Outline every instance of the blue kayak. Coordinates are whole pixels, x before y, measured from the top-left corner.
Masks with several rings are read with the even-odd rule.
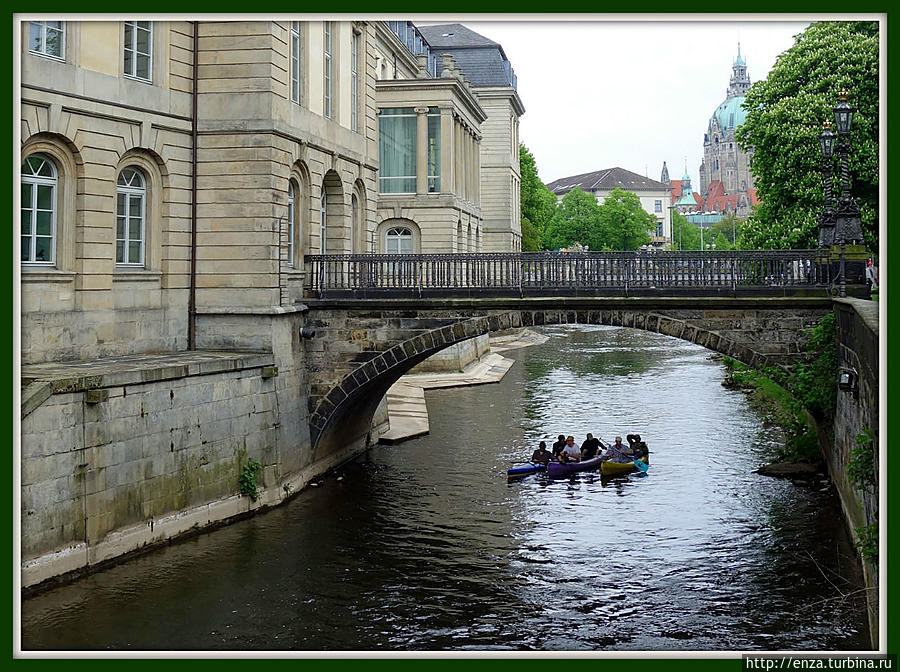
[[[546,470],[546,465],[536,462],[526,462],[507,470],[507,476],[510,478],[522,477],[537,472]]]

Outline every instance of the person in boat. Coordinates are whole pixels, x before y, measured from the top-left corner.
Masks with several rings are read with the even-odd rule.
[[[628,441],[631,452],[635,459],[640,459],[647,451],[646,443],[641,440],[641,436],[638,434],[626,434],[626,440]]]
[[[566,444],[566,440],[565,436],[561,434],[562,435],[558,435],[558,440],[552,444],[552,454],[554,458],[558,458],[559,455],[562,451]]]
[[[601,448],[599,440],[593,437],[592,433],[587,433],[585,442],[581,446],[581,460],[592,459],[597,455]]]
[[[626,462],[634,460],[634,452],[631,447],[627,447],[622,444],[622,436],[616,436],[614,443],[609,448],[610,456],[613,461],[618,462]]]
[[[574,437],[570,435],[571,436],[566,437],[566,441],[565,446],[561,452],[558,459],[562,463],[575,461],[579,461],[581,453],[580,447],[574,442]]]
[[[551,452],[547,450],[545,441],[540,441],[538,449],[533,452],[531,459],[531,461],[546,465],[550,462],[553,456]]]

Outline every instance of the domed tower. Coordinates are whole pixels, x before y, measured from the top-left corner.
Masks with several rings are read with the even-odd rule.
[[[746,65],[738,46],[738,54],[733,64],[731,77],[726,93],[726,99],[718,106],[709,120],[708,129],[704,136],[704,156],[700,169],[700,194],[707,193],[710,185],[715,182],[721,182],[726,194],[742,192],[753,188],[753,181],[749,171],[750,153],[743,151],[738,145],[735,139],[735,129],[744,122],[746,114],[742,106],[747,92],[751,84]]]

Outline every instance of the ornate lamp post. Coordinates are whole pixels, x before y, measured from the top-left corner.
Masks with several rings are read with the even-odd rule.
[[[845,298],[847,281],[846,246],[862,244],[863,240],[860,224],[860,212],[855,200],[851,198],[848,161],[851,145],[849,135],[855,110],[847,101],[848,94],[846,90],[842,90],[839,95],[839,102],[834,108],[834,120],[837,131],[837,151],[841,161],[841,188],[840,197],[835,204],[832,199],[831,178],[831,163],[834,150],[835,136],[827,125],[819,138],[823,159],[822,170],[825,181],[826,197],[825,209],[820,218],[819,244],[823,247],[836,245],[840,247],[840,296]],[[862,277],[858,278],[854,268],[854,280],[862,282]]]

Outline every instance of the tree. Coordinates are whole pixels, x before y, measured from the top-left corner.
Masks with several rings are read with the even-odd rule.
[[[639,197],[634,193],[618,189],[613,189],[599,208],[600,212],[601,248],[591,249],[636,250],[652,241],[648,231],[656,229],[657,222],[656,217],[643,209]]]
[[[714,239],[715,250],[728,250],[732,248],[732,246],[728,239],[722,231],[719,231]]]
[[[545,231],[544,242],[546,249],[559,249],[577,243],[588,246],[592,250],[602,249],[602,237],[600,228],[600,208],[594,196],[583,191],[577,186],[563,196]]]
[[[685,216],[677,212],[672,212],[673,249],[684,250],[699,250],[701,237],[699,227],[688,222]]]
[[[733,213],[728,213],[718,222],[711,225],[710,228],[715,235],[722,233],[729,243],[729,247],[724,249],[730,249],[735,246],[735,242],[740,236],[741,232],[746,220],[739,218]]]
[[[795,38],[795,44],[779,56],[767,79],[754,83],[745,98],[746,120],[737,130],[737,139],[742,147],[753,147],[752,170],[760,201],[747,223],[742,238],[747,247],[770,248],[813,247],[817,246],[818,218],[824,207],[824,183],[820,172],[821,156],[818,139],[825,120],[833,120],[833,108],[842,89],[849,91],[849,102],[856,108],[851,131],[852,148],[849,159],[852,197],[858,199],[865,242],[872,249],[877,249],[878,229],[878,97],[879,65],[878,24],[873,22],[817,22]],[[839,197],[840,177],[834,181],[835,196]],[[839,175],[839,160],[835,152],[835,175]]]
[[[519,144],[520,176],[522,251],[536,251],[542,249],[542,240],[547,226],[556,208],[557,202],[556,196],[548,190],[539,178],[534,157],[524,145]]]

